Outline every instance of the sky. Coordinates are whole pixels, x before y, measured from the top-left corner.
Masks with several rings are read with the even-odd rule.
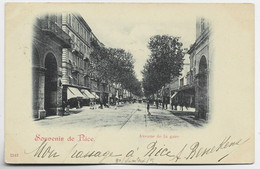
[[[181,37],[180,41],[184,44],[183,47],[189,47],[195,40],[195,16],[189,16],[182,11],[175,7],[165,5],[161,6],[151,5],[131,5],[108,5],[103,6],[103,5],[92,7],[92,6],[85,8],[86,10],[79,12],[86,21],[96,36],[106,47],[121,48],[133,54],[135,62],[135,71],[138,79],[142,81],[142,76],[141,72],[146,61],[149,57],[150,52],[147,47],[150,37],[157,34],[161,35],[166,34]]]

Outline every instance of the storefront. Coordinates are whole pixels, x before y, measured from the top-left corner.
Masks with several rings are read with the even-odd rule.
[[[86,96],[83,95],[78,88],[70,86],[68,86],[67,88],[66,86],[67,96],[67,105],[69,105],[71,109],[72,108],[78,108],[82,107],[83,98],[84,99],[86,99]]]
[[[85,94],[86,98],[84,99],[83,100],[83,105],[86,106],[90,106],[94,104],[95,100],[95,96],[90,93],[87,89],[83,89],[81,90],[84,96]]]
[[[171,102],[173,105],[177,105],[181,106],[190,107],[194,108],[195,106],[195,87],[191,86],[188,86],[184,87],[178,90],[172,92],[171,98]]]

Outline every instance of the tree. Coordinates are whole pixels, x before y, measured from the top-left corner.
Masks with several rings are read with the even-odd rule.
[[[92,76],[96,79],[101,80],[108,80],[109,76],[109,69],[108,65],[109,63],[108,59],[110,59],[106,56],[108,56],[108,51],[106,47],[102,46],[101,46],[96,42],[98,41],[93,40],[91,43],[93,49],[90,55],[90,64],[88,72],[90,72]]]
[[[179,42],[179,37],[175,37],[167,35],[156,35],[152,37],[151,37],[147,47],[151,50],[151,54],[144,67],[144,70],[142,71],[143,77],[143,85],[144,91],[146,96],[153,94],[165,85],[165,84],[170,82],[173,77],[179,76],[183,66],[183,58],[184,56],[182,48],[182,44],[183,43]]]
[[[89,67],[89,72],[94,76],[100,80],[104,80],[108,82],[108,81],[112,83],[119,84],[125,89],[132,92],[132,93],[136,93],[136,95],[141,95],[141,84],[136,77],[134,70],[134,62],[132,54],[122,49],[112,48],[107,48],[103,46],[101,46],[95,41],[92,42],[93,50],[90,55],[90,61],[91,63]]]

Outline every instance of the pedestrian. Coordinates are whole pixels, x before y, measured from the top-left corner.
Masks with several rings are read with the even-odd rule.
[[[148,115],[151,115],[150,110],[149,112],[150,107],[149,100],[147,102],[147,111]]]
[[[156,100],[156,106],[157,110],[159,106],[159,102],[157,98]]]
[[[188,109],[188,101],[187,103],[185,100],[184,105],[187,111]]]
[[[103,100],[104,99],[100,98],[100,108],[103,109]]]
[[[175,98],[174,101],[175,110],[177,110],[178,102]]]
[[[173,98],[172,100],[171,98],[171,107],[173,111],[174,102]]]
[[[182,110],[183,112],[183,109],[184,103],[182,98],[180,101],[181,112]]]
[[[165,98],[163,98],[162,101],[162,109],[163,111],[165,104],[164,106],[165,102]]]
[[[167,108],[168,104],[168,98],[165,98],[166,109],[169,109]]]
[[[81,105],[80,100],[77,100],[77,109],[81,108]]]

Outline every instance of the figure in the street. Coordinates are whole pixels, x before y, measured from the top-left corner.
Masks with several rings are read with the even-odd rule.
[[[165,97],[163,97],[162,102],[162,108],[164,111],[165,107],[167,109],[166,105],[167,107]]]
[[[104,99],[104,106],[105,108],[109,108],[109,105],[107,103],[107,99]]]
[[[175,110],[177,110],[178,102],[175,98],[174,101]]]
[[[165,105],[167,110],[168,108],[167,109],[168,104],[168,100],[166,96],[165,98]]]
[[[164,101],[162,101],[162,111],[164,108]]]
[[[81,108],[81,104],[79,100],[77,100],[77,109]]]
[[[149,112],[150,106],[149,99],[147,102],[147,111],[148,115],[151,115],[150,110]]]
[[[178,102],[176,99],[177,98],[172,98],[171,101],[172,110],[177,110]]]
[[[104,96],[100,95],[100,108],[103,109],[103,97]]]
[[[173,98],[171,101],[171,108],[173,111],[174,102]]]
[[[187,111],[189,106],[187,100],[186,102],[185,100],[184,105],[186,109]]]
[[[158,110],[159,106],[159,102],[157,98],[156,100],[156,107]]]
[[[182,98],[180,101],[181,112],[182,110],[183,112],[183,109],[184,103]]]

